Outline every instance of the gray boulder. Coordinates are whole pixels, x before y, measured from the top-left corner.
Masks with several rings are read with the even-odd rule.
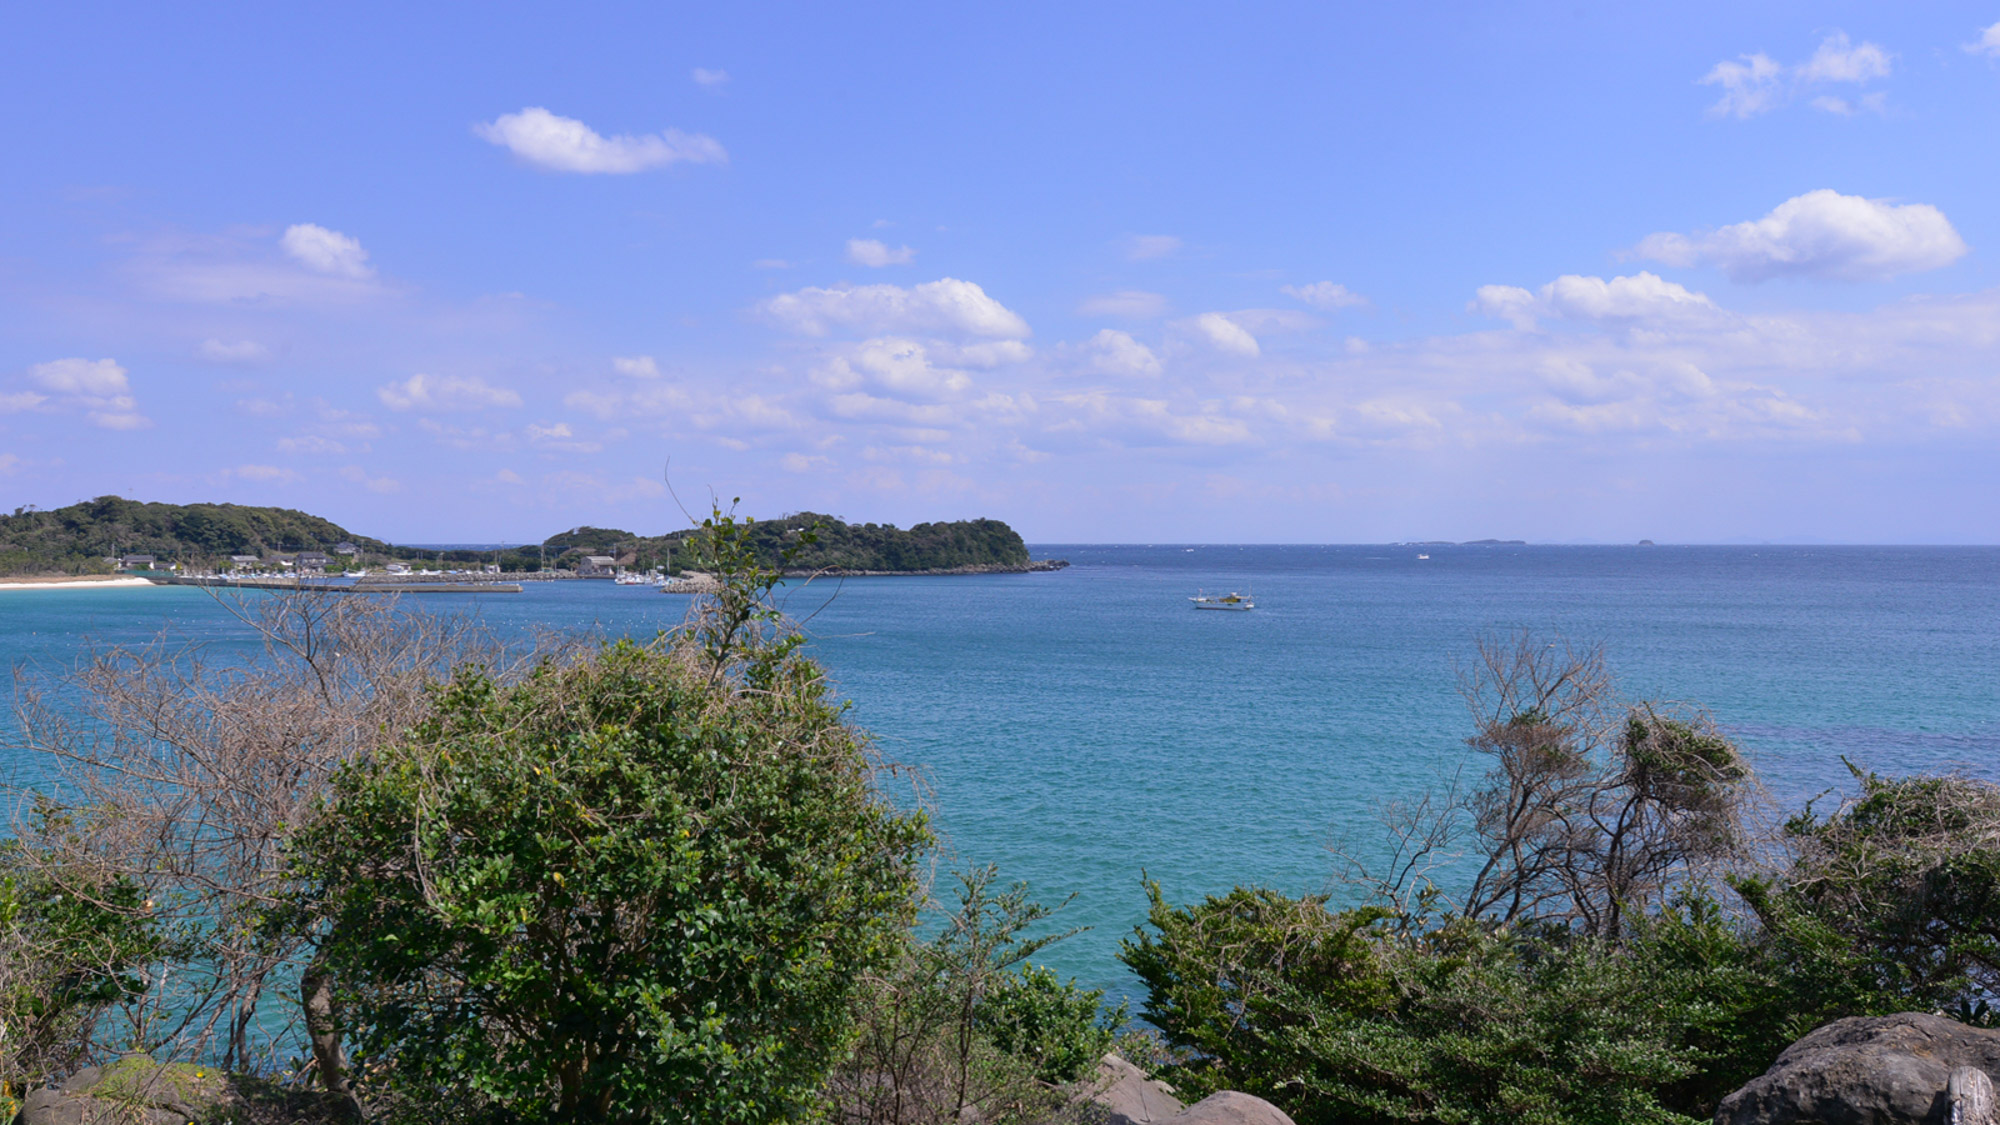
[[[1264,1099],[1240,1092],[1227,1091],[1214,1094],[1174,1117],[1167,1119],[1168,1125],[1295,1125],[1288,1115]]]
[[[1094,1106],[1098,1110],[1088,1116],[1092,1120],[1100,1120],[1106,1125],[1160,1125],[1181,1112],[1184,1106],[1164,1084],[1148,1079],[1142,1070],[1116,1053],[1107,1053],[1100,1061],[1092,1078],[1080,1087],[1078,1101]]]
[[[1904,1013],[1886,1017],[1841,1019],[1816,1030],[1783,1051],[1770,1070],[1724,1100],[1717,1111],[1716,1125],[2000,1125],[1991,1117],[1991,1079],[2000,1074],[2000,1032],[1973,1028],[1942,1017],[1918,1013]]]
[[[1290,1118],[1271,1103],[1251,1095],[1228,1091],[1216,1093],[1191,1107],[1184,1106],[1166,1085],[1147,1078],[1143,1071],[1114,1052],[1101,1059],[1093,1078],[1079,1087],[1072,1105],[1081,1110],[1080,1119],[1103,1125],[1294,1125]]]
[[[23,1098],[21,1125],[188,1125],[233,1099],[227,1076],[213,1067],[190,1064],[161,1064],[146,1056],[135,1054],[105,1066],[84,1068],[56,1087],[36,1089]]]

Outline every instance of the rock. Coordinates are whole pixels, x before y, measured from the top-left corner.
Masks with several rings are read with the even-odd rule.
[[[1991,1077],[2000,1073],[2000,1033],[1921,1013],[1904,1013],[1886,1017],[1842,1019],[1817,1029],[1784,1051],[1769,1071],[1723,1100],[1716,1116],[1716,1125],[1949,1125],[1954,1095],[1964,1110],[1976,1109],[1983,1088],[1990,1106]],[[1957,1072],[1967,1069],[1978,1071],[1986,1084]],[[1976,1118],[1963,1117],[1958,1125],[1975,1125]]]
[[[1952,1072],[1947,1085],[1948,1125],[2000,1125],[2000,1100],[1996,1100],[1995,1085],[1984,1071],[1971,1067],[1960,1067]]]
[[[1080,1089],[1078,1101],[1087,1102],[1102,1108],[1104,1125],[1159,1125],[1173,1118],[1185,1108],[1162,1084],[1148,1079],[1141,1069],[1114,1052],[1106,1054],[1100,1061],[1092,1079]]]
[[[87,1067],[68,1078],[60,1087],[34,1090],[23,1101],[21,1125],[185,1125],[233,1099],[227,1075],[212,1067],[181,1063],[159,1064],[147,1056],[133,1055],[103,1067]]]
[[[1258,1097],[1240,1092],[1226,1091],[1214,1094],[1166,1121],[1170,1125],[1294,1125],[1292,1119],[1277,1107]]]

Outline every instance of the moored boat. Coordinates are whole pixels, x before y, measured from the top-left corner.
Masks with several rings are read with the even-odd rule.
[[[1249,595],[1234,592],[1224,595],[1207,595],[1204,591],[1189,599],[1196,609],[1246,611],[1255,608],[1254,602]]]

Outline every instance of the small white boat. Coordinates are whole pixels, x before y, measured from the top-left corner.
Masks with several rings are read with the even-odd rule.
[[[1249,595],[1232,592],[1225,595],[1207,595],[1201,592],[1189,599],[1197,610],[1214,610],[1247,611],[1255,608],[1254,602]]]
[[[1430,559],[1429,555],[1424,553],[1420,553],[1416,558],[1421,561]]]

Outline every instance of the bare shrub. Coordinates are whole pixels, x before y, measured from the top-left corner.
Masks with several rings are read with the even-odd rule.
[[[287,895],[285,844],[313,816],[335,768],[406,731],[426,711],[429,686],[468,662],[505,672],[533,656],[506,651],[471,617],[426,612],[391,600],[300,592],[261,594],[222,603],[254,632],[259,648],[249,659],[215,655],[207,644],[162,638],[148,645],[92,653],[73,674],[52,683],[17,673],[17,702],[26,745],[55,764],[53,785],[35,797],[46,815],[17,817],[15,862],[37,878],[104,909],[141,916],[162,935],[164,956],[149,968],[149,987],[121,1000],[116,1018],[85,1029],[81,1057],[122,1049],[163,1050],[171,1056],[218,1058],[225,1067],[246,1068],[295,1040],[297,1009],[281,1020],[264,1015],[268,990],[298,976],[306,943],[302,933],[266,923]],[[136,887],[136,902],[113,901],[105,887]]]
[[[1600,648],[1545,641],[1524,631],[1506,640],[1482,639],[1475,664],[1462,675],[1462,690],[1474,718],[1473,762],[1486,761],[1484,776],[1468,783],[1464,767],[1418,798],[1384,810],[1392,846],[1389,864],[1370,867],[1344,851],[1350,878],[1406,915],[1420,900],[1443,899],[1456,915],[1505,925],[1533,918],[1615,941],[1625,935],[1632,915],[1660,902],[1677,886],[1709,878],[1747,846],[1745,822],[1757,790],[1748,763],[1703,713],[1687,707],[1620,699]],[[1432,877],[1469,857],[1477,865],[1456,896],[1439,891]]]

